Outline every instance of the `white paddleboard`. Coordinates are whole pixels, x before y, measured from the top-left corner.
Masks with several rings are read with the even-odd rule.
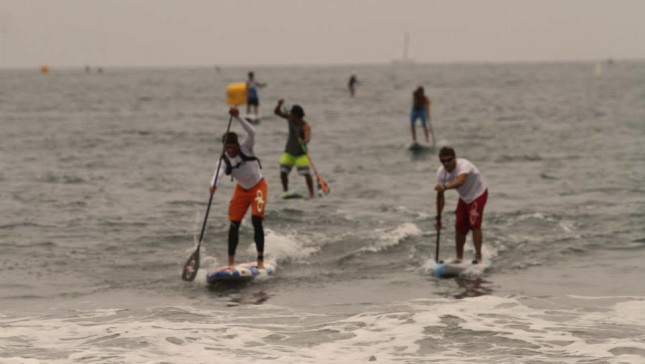
[[[258,278],[267,278],[273,276],[277,266],[275,262],[267,259],[264,263],[264,268],[258,269],[257,266],[257,262],[251,262],[241,263],[234,266],[234,269],[231,269],[227,266],[216,269],[207,274],[207,282],[210,284],[214,284],[220,282],[240,282],[249,281]]]
[[[488,259],[483,259],[482,263],[476,263],[473,261],[468,261],[464,260],[460,263],[445,262],[441,261],[438,263],[433,262],[427,269],[427,273],[438,278],[449,278],[467,275],[481,275],[492,269],[493,265],[492,261]]]
[[[248,122],[255,125],[259,124],[261,120],[261,116],[260,115],[250,114],[246,114],[244,117]]]

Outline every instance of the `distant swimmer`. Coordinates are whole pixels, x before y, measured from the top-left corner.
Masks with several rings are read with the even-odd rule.
[[[310,140],[311,132],[310,126],[303,118],[305,115],[303,108],[298,105],[294,105],[288,113],[281,108],[284,100],[280,98],[274,110],[275,114],[288,120],[289,132],[284,154],[283,152],[280,163],[280,172],[283,189],[284,194],[288,194],[288,176],[294,165],[297,169],[298,174],[305,176],[306,183],[309,191],[310,198],[314,198],[313,180],[311,175],[309,159],[306,152],[306,147]]]
[[[360,83],[359,82],[356,77],[355,75],[351,75],[351,76],[348,82],[348,86],[350,93],[350,94],[353,98],[355,95],[355,86]]]
[[[456,233],[455,237],[456,249],[456,258],[454,263],[459,263],[463,258],[463,250],[469,229],[473,231],[473,240],[476,253],[475,258],[479,264],[482,260],[481,248],[483,239],[481,228],[484,208],[487,200],[488,189],[481,173],[471,162],[463,158],[457,158],[454,149],[450,147],[442,147],[439,153],[439,158],[442,165],[437,171],[436,178],[437,183],[434,189],[437,193],[436,207],[437,213],[435,226],[437,230],[442,228],[441,216],[445,203],[444,192],[449,189],[456,189],[459,195],[459,199],[456,212]]]
[[[237,181],[233,196],[230,202],[228,212],[230,224],[228,239],[228,264],[230,269],[234,269],[236,248],[238,244],[238,237],[240,224],[247,210],[251,206],[251,215],[257,254],[257,267],[260,269],[264,267],[264,240],[263,221],[265,217],[267,189],[267,184],[260,170],[262,165],[254,153],[255,133],[253,126],[244,119],[239,117],[239,109],[232,107],[229,112],[241,125],[247,134],[243,141],[239,143],[237,134],[233,132],[225,133],[222,137],[224,145],[224,152],[220,157],[222,161],[216,169],[211,180],[210,194],[214,194],[217,188],[217,183],[223,175],[229,175]]]
[[[266,87],[266,84],[255,81],[253,72],[248,72],[248,79],[246,83],[247,103],[247,114],[250,114],[250,110],[252,105],[254,108],[254,112],[256,119],[258,115],[259,97],[258,92],[258,88]]]
[[[421,120],[421,124],[423,128],[426,142],[429,142],[429,137],[427,123],[430,119],[430,99],[425,95],[423,87],[419,86],[413,93],[412,105],[412,109],[410,115],[410,121],[413,143],[417,143],[416,134],[416,120],[419,119]]]

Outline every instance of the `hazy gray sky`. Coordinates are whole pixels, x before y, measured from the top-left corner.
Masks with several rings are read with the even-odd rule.
[[[418,62],[521,61],[595,60],[636,58],[645,59],[645,20],[645,0],[0,0],[0,67],[33,67],[46,64],[52,67],[107,66],[256,65],[269,64],[389,63],[393,59],[402,57],[405,32],[410,34],[409,57]]]

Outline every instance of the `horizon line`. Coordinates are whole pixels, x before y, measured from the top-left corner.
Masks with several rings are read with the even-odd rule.
[[[164,65],[160,64],[114,65],[93,65],[90,63],[74,65],[59,65],[43,63],[39,65],[19,66],[14,65],[8,66],[0,65],[0,70],[22,70],[39,69],[43,66],[47,66],[50,70],[54,69],[67,70],[84,69],[88,67],[95,70],[99,68],[104,70],[108,67],[112,69],[149,69],[206,68],[222,69],[223,68],[247,68],[251,67],[262,68],[293,67],[323,67],[364,66],[407,66],[430,65],[457,65],[480,64],[529,64],[544,63],[548,64],[577,63],[599,63],[640,62],[645,61],[645,58],[621,58],[607,57],[600,59],[595,58],[571,59],[547,59],[525,60],[505,60],[493,61],[489,60],[449,61],[427,61],[418,62],[411,59],[404,61],[397,59],[393,59],[389,62],[354,62],[306,63],[277,63],[233,64],[218,64],[214,63],[206,64],[190,64]]]

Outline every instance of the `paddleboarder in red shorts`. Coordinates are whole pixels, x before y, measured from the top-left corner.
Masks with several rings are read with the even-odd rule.
[[[444,192],[449,189],[456,189],[460,197],[458,202],[456,214],[456,233],[455,237],[456,247],[456,256],[455,263],[459,263],[463,258],[463,250],[467,234],[471,229],[473,233],[473,240],[476,253],[475,259],[478,263],[482,261],[481,247],[483,238],[481,228],[483,213],[488,194],[488,188],[479,170],[469,161],[464,158],[457,158],[454,149],[450,147],[442,147],[438,155],[442,165],[437,172],[437,183],[434,189],[437,193],[437,214],[435,226],[438,230],[442,228],[441,215],[445,203]]]

